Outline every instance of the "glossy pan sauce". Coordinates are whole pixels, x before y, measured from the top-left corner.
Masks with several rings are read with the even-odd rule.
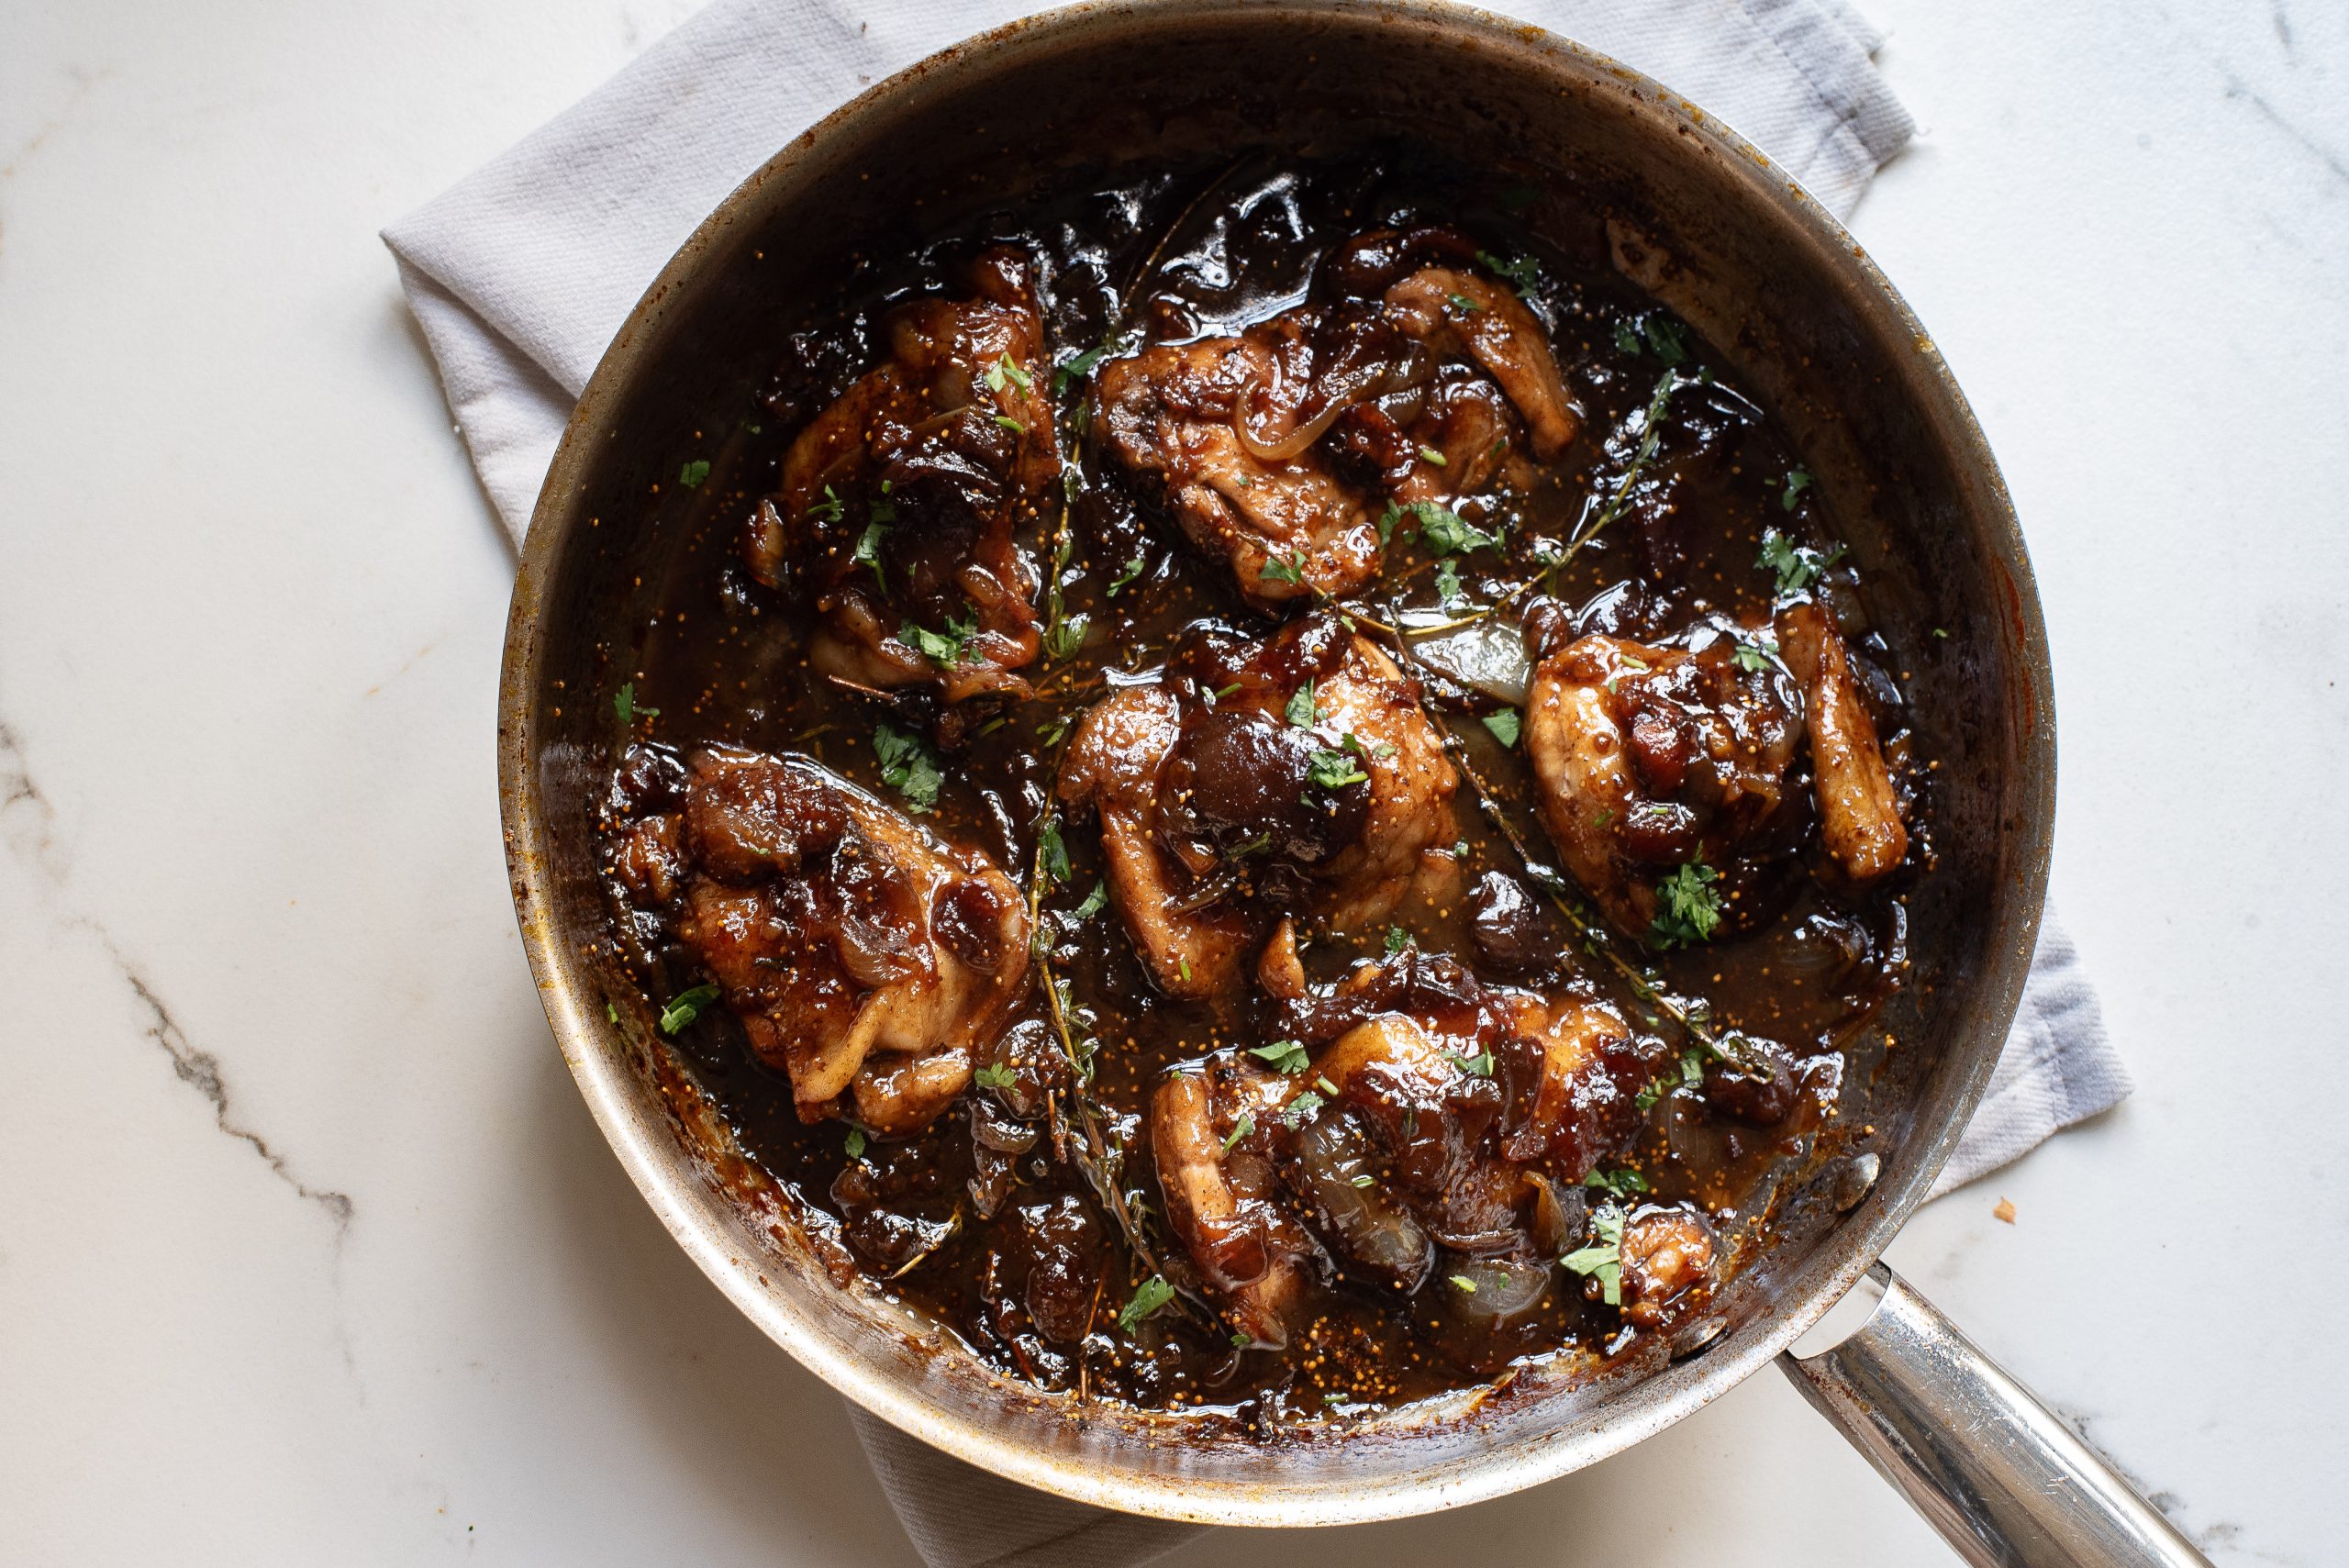
[[[1111,170],[1082,195],[941,238],[919,254],[867,257],[805,321],[763,393],[675,464],[704,509],[693,545],[617,644],[612,786],[604,819],[612,940],[698,1082],[804,1214],[832,1267],[935,1316],[987,1363],[1043,1388],[1201,1418],[1266,1437],[1500,1379],[1531,1360],[1599,1367],[1677,1321],[1765,1243],[1775,1179],[1835,1144],[1865,1116],[1872,1016],[1906,967],[1903,897],[1931,862],[1928,773],[1903,718],[1901,655],[1870,628],[1865,586],[1837,558],[1837,529],[1772,417],[1710,367],[1697,336],[1618,274],[1599,214],[1571,250],[1534,246],[1518,222],[1524,187],[1398,156],[1329,162],[1243,156],[1222,167]],[[1219,339],[1314,302],[1349,241],[1427,231],[1442,264],[1520,296],[1545,334],[1579,426],[1555,455],[1536,455],[1521,417],[1505,421],[1511,448],[1471,492],[1422,467],[1408,506],[1364,475],[1381,454],[1331,457],[1386,533],[1376,573],[1341,592],[1265,601],[1170,519],[1169,486],[1116,448],[1102,401],[1119,361],[1151,346]],[[789,1074],[760,1058],[679,912],[630,861],[638,824],[671,814],[711,747],[727,756],[803,757],[959,851],[984,856],[1035,910],[1030,962],[972,1052],[977,1075],[917,1132],[869,1127],[846,1095],[803,1120]],[[794,439],[879,361],[908,305],[965,291],[975,258],[1009,254],[1028,269],[1042,339],[1006,407],[1048,408],[1063,469],[1013,528],[1041,645],[1010,683],[945,702],[942,685],[829,680],[810,656],[810,579],[756,565]],[[1099,806],[1064,785],[1087,710],[1121,692],[1180,688],[1188,724],[1213,724],[1215,698],[1270,721],[1358,636],[1382,651],[1450,748],[1450,822],[1394,905],[1362,921],[1227,832],[1210,879],[1248,952],[1232,983],[1189,1000],[1182,970],[1153,973],[1106,882]],[[1774,806],[1687,875],[1693,840],[1648,847],[1655,910],[1636,934],[1567,875],[1528,759],[1526,656],[1597,637],[1686,653],[1714,680],[1761,692],[1798,732],[1804,695],[1772,615],[1808,604],[1837,627],[1905,823],[1905,859],[1887,873],[1853,878],[1822,848],[1811,746],[1795,738]],[[1420,1128],[1355,1129],[1350,1155],[1298,1179],[1297,1144],[1340,1107],[1321,1062],[1334,1035],[1388,1006],[1485,1018],[1431,1137],[1505,1139],[1536,1094],[1509,996],[1620,1018],[1595,1129],[1514,1198],[1506,1233],[1451,1234],[1419,1208],[1403,1260],[1343,1233],[1329,1179],[1375,1196]],[[1274,1167],[1272,1222],[1292,1284],[1270,1330],[1231,1284],[1256,1264],[1193,1256],[1156,1165],[1153,1098],[1184,1068],[1196,1083],[1242,1085],[1213,1112],[1220,1155]],[[871,484],[814,503],[841,550],[896,510]],[[1623,1228],[1682,1221],[1683,1267],[1645,1256],[1647,1297],[1635,1300]],[[1269,995],[1256,955],[1291,914],[1304,994]],[[1360,779],[1298,795],[1342,830],[1360,830]],[[949,611],[926,626],[952,639],[972,624]]]

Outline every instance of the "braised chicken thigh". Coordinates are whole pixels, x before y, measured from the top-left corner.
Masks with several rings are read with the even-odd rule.
[[[1061,469],[1052,408],[1038,377],[1048,376],[1031,262],[1008,246],[984,251],[965,268],[966,297],[923,297],[897,309],[885,326],[889,356],[806,427],[784,458],[778,493],[759,504],[741,546],[751,573],[769,587],[802,580],[823,623],[810,646],[810,662],[818,672],[876,689],[934,684],[950,702],[981,693],[1025,689],[1014,673],[1038,654],[1033,573],[1014,547],[1013,530],[1050,490]]]
[[[651,758],[640,762],[646,810],[622,842],[620,871],[649,902],[676,902],[678,935],[713,976],[760,1060],[788,1073],[800,1118],[814,1121],[843,1114],[842,1095],[861,1123],[884,1132],[911,1132],[926,1125],[969,1084],[974,1050],[993,1042],[1027,976],[1027,915],[1009,879],[981,856],[940,843],[900,813],[807,760],[709,748],[690,755],[676,780]]]
[[[1239,980],[1241,961],[1270,923],[1259,912],[1296,897],[1340,930],[1380,921],[1415,887],[1429,893],[1455,881],[1457,822],[1450,803],[1459,780],[1419,704],[1417,689],[1379,650],[1331,616],[1301,618],[1263,646],[1208,632],[1178,651],[1161,682],[1127,688],[1089,711],[1073,737],[1059,791],[1063,801],[1097,814],[1111,898],[1161,989],[1186,999],[1216,995]]]

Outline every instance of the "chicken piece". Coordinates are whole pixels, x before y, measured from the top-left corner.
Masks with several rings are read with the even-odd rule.
[[[1029,951],[1027,914],[1012,882],[982,855],[939,841],[900,813],[806,759],[711,748],[690,757],[683,818],[692,866],[676,933],[716,980],[761,1060],[789,1073],[799,1118],[812,1122],[841,1114],[840,1095],[849,1092],[861,1122],[879,1132],[906,1134],[925,1125],[968,1084],[975,1053],[999,1034],[1025,978]]]
[[[1829,856],[1853,883],[1868,883],[1898,868],[1907,853],[1908,837],[1873,719],[1857,687],[1844,640],[1824,606],[1807,600],[1782,607],[1775,617],[1782,658],[1802,684],[1822,842]]]
[[[1375,573],[1381,558],[1377,531],[1360,496],[1332,475],[1312,443],[1319,432],[1297,429],[1298,403],[1310,381],[1301,365],[1278,377],[1280,360],[1310,360],[1297,321],[1283,318],[1241,336],[1151,347],[1101,366],[1097,382],[1108,444],[1124,466],[1159,484],[1176,523],[1197,548],[1229,563],[1242,595],[1263,608],[1315,594],[1338,597],[1357,589]],[[1271,410],[1255,407],[1251,390],[1267,385],[1276,388]]]
[[[1573,1240],[1558,1224],[1554,1191],[1571,1190],[1603,1159],[1618,1155],[1642,1125],[1635,1095],[1653,1071],[1620,1017],[1603,1005],[1567,993],[1554,999],[1483,984],[1454,959],[1408,951],[1314,993],[1285,997],[1284,1026],[1318,1055],[1289,1083],[1292,1098],[1276,1123],[1284,1178],[1337,1249],[1371,1273],[1408,1289],[1426,1275],[1427,1246],[1441,1245],[1452,1261],[1549,1259]],[[1372,1195],[1356,1204],[1341,1188]]]
[[[1717,637],[1695,653],[1593,634],[1546,654],[1534,670],[1524,716],[1524,746],[1537,778],[1541,816],[1568,868],[1614,924],[1631,936],[1669,942],[1709,940],[1713,924],[1659,917],[1658,882],[1664,873],[1689,866],[1709,885],[1736,853],[1776,848],[1767,830],[1776,827],[1802,714],[1797,692],[1773,666],[1748,670],[1736,660],[1731,640]],[[1725,902],[1706,911],[1716,924]]]
[[[1111,898],[1161,989],[1189,1000],[1217,995],[1242,979],[1246,953],[1262,937],[1275,907],[1302,902],[1340,929],[1360,929],[1386,917],[1413,889],[1431,895],[1457,877],[1457,863],[1444,849],[1458,838],[1452,800],[1459,782],[1408,682],[1382,651],[1329,615],[1302,618],[1263,645],[1208,633],[1186,644],[1156,684],[1122,690],[1090,710],[1074,736],[1058,791],[1066,804],[1097,810]]]
[[[1276,1198],[1277,1182],[1265,1140],[1285,1088],[1275,1077],[1222,1057],[1168,1078],[1152,1098],[1151,1138],[1169,1228],[1185,1247],[1205,1284],[1237,1324],[1260,1346],[1277,1349],[1286,1346],[1290,1316],[1301,1299],[1311,1243]]]
[[[1193,879],[1181,862],[1159,847],[1155,831],[1159,775],[1180,734],[1183,704],[1173,689],[1159,685],[1129,688],[1089,710],[1074,734],[1059,786],[1062,798],[1074,806],[1092,806],[1098,814],[1106,881],[1121,919],[1161,989],[1179,998],[1199,1000],[1223,988],[1243,956],[1252,931],[1245,912],[1226,902],[1190,903]]]
[[[1650,1206],[1634,1212],[1624,1224],[1620,1247],[1620,1292],[1622,1315],[1628,1322],[1648,1330],[1662,1328],[1704,1305],[1711,1294],[1716,1250],[1710,1228],[1702,1216],[1690,1209]]]
[[[1489,381],[1455,367],[1446,367],[1428,387],[1418,412],[1402,435],[1408,450],[1408,468],[1389,490],[1394,501],[1408,507],[1477,492],[1508,467],[1508,460],[1520,443],[1520,427],[1502,395]],[[1513,486],[1524,489],[1531,482],[1531,471],[1511,475]]]
[[[1033,603],[1038,585],[1014,546],[1014,527],[1049,491],[1060,471],[1053,411],[1044,387],[1050,373],[1030,261],[1020,251],[1000,245],[981,254],[965,269],[966,297],[924,297],[900,307],[884,324],[889,356],[802,429],[784,459],[778,493],[761,504],[741,544],[751,574],[768,586],[804,582],[820,619],[808,651],[812,668],[871,688],[934,684],[949,703],[985,692],[1025,693],[1015,671],[1033,662],[1041,647]]]
[[[1554,458],[1575,438],[1580,417],[1566,390],[1542,324],[1511,288],[1482,272],[1438,264],[1421,269],[1390,286],[1383,298],[1387,315],[1402,331],[1445,358],[1471,360],[1493,378],[1525,421],[1535,455],[1545,461]]]

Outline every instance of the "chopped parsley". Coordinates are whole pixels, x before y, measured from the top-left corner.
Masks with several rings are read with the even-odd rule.
[[[1703,1062],[1706,1052],[1701,1049],[1692,1048],[1682,1052],[1663,1074],[1644,1086],[1635,1097],[1635,1107],[1644,1113],[1664,1096],[1682,1087],[1701,1084],[1704,1073]]]
[[[1339,1093],[1337,1087],[1325,1076],[1316,1076],[1315,1085],[1325,1096],[1335,1098]]]
[[[1463,1274],[1453,1274],[1449,1276],[1449,1282],[1457,1289],[1464,1294],[1475,1294],[1478,1287],[1474,1280]]]
[[[1651,1191],[1650,1184],[1638,1172],[1626,1168],[1610,1171],[1593,1170],[1584,1177],[1584,1186],[1605,1192],[1619,1198]]]
[[[1088,921],[1098,915],[1108,900],[1105,882],[1097,882],[1094,889],[1072,914],[1072,919],[1079,924]]]
[[[662,711],[658,708],[638,705],[635,700],[632,682],[623,684],[615,695],[614,704],[618,718],[624,725],[632,724],[637,717],[657,717]]]
[[[614,1025],[619,1024],[620,1018],[616,1004],[607,1001],[607,1020]]]
[[[1010,416],[999,414],[993,417],[993,423],[1023,437],[1026,433],[1026,426],[1019,420]]]
[[[1292,696],[1285,709],[1286,717],[1292,726],[1298,728],[1311,728],[1320,717],[1313,683],[1308,680]]]
[[[1845,552],[1842,547],[1825,554],[1808,546],[1798,546],[1776,528],[1765,531],[1756,565],[1776,574],[1776,593],[1782,597],[1803,592]]]
[[[1240,1140],[1255,1131],[1252,1113],[1243,1111],[1222,1143],[1222,1151],[1228,1154]]]
[[[879,518],[880,505],[874,506],[874,520],[870,521],[855,546],[852,558],[855,563],[868,567],[872,571],[880,588],[886,592],[885,575],[880,554],[882,542],[889,531],[889,524]]]
[[[1782,509],[1790,512],[1797,508],[1801,494],[1813,484],[1812,477],[1806,469],[1798,466],[1787,475],[1781,499]]]
[[[982,378],[990,391],[1001,394],[1008,381],[1024,392],[1033,388],[1033,376],[1014,362],[1007,351],[986,368]]]
[[[1642,323],[1642,329],[1647,344],[1666,366],[1676,366],[1687,358],[1685,328],[1677,322],[1659,312],[1649,315]]]
[[[1536,263],[1531,257],[1523,256],[1505,260],[1491,252],[1479,250],[1477,260],[1489,270],[1508,281],[1520,295],[1530,296],[1539,284],[1539,274]]]
[[[1469,296],[1457,293],[1448,295],[1448,304],[1454,312],[1464,316],[1482,312],[1485,307]]]
[[[1326,789],[1336,790],[1356,783],[1367,782],[1368,775],[1359,768],[1354,758],[1346,751],[1318,749],[1313,752],[1308,764],[1308,777],[1312,783]]]
[[[1698,945],[1709,940],[1723,918],[1722,901],[1714,885],[1720,873],[1698,858],[1679,867],[1657,884],[1658,906],[1651,933],[1664,947]]]
[[[1732,658],[1739,668],[1751,673],[1765,672],[1773,666],[1773,648],[1768,645],[1740,640],[1735,644]]]
[[[1614,341],[1617,348],[1626,354],[1636,355],[1641,351],[1642,341],[1636,322],[1632,318],[1625,317],[1617,321],[1614,329]]]
[[[980,1088],[996,1091],[1008,1089],[1014,1084],[1014,1072],[1006,1064],[991,1063],[978,1068],[973,1077]]]
[[[967,610],[963,618],[948,616],[943,631],[930,631],[909,619],[902,623],[897,639],[904,645],[915,649],[941,667],[949,669],[978,662],[971,644],[979,632],[974,615]]]
[[[809,518],[828,525],[840,523],[844,514],[845,505],[829,484],[824,487],[825,500],[810,504],[806,513]]]
[[[1488,1048],[1472,1058],[1446,1052],[1447,1059],[1472,1077],[1487,1078],[1492,1077],[1495,1062],[1493,1054]]]
[[[942,775],[933,754],[917,734],[899,730],[885,722],[876,725],[874,734],[874,750],[885,783],[902,795],[914,814],[925,814],[934,807]]]
[[[1362,1173],[1350,1178],[1350,1184],[1358,1189],[1365,1189],[1375,1185],[1375,1178],[1368,1173]]]
[[[1506,748],[1514,748],[1518,743],[1521,731],[1521,715],[1517,708],[1506,708],[1483,717],[1482,722],[1494,738]]]
[[[1055,661],[1066,661],[1081,650],[1089,628],[1089,616],[1081,613],[1063,619],[1052,626],[1046,639],[1049,656]]]
[[[1595,1277],[1600,1284],[1603,1300],[1609,1306],[1620,1307],[1621,1246],[1626,1216],[1612,1205],[1600,1207],[1591,1218],[1595,1242],[1566,1255],[1561,1262],[1566,1268],[1584,1277]]]
[[[1266,1046],[1251,1049],[1250,1053],[1265,1062],[1278,1071],[1287,1074],[1300,1074],[1309,1066],[1309,1056],[1300,1041],[1289,1040],[1277,1041]]]
[[[1277,554],[1268,554],[1266,561],[1259,569],[1259,581],[1279,582],[1300,586],[1304,584],[1301,572],[1296,564]]]
[[[1146,556],[1138,552],[1124,567],[1117,577],[1107,586],[1107,596],[1113,597],[1141,575],[1147,565]]]
[[[705,984],[690,988],[672,1000],[662,1010],[660,1020],[662,1032],[673,1036],[696,1020],[704,1009],[718,999],[721,994],[718,986],[713,984]]]
[[[707,480],[711,470],[711,463],[706,460],[694,460],[684,464],[680,471],[679,483],[688,488],[696,488]]]
[[[1440,450],[1431,447],[1422,446],[1418,449],[1418,456],[1424,462],[1439,468],[1448,467],[1448,458]]]
[[[1408,513],[1418,518],[1419,538],[1425,548],[1438,555],[1462,554],[1499,544],[1499,536],[1475,527],[1452,510],[1431,502],[1419,502],[1407,507],[1389,509],[1399,513]],[[1421,449],[1421,457],[1428,457],[1430,449]],[[1429,461],[1441,460],[1440,452]]]
[[[1165,1307],[1174,1297],[1174,1289],[1163,1276],[1153,1275],[1138,1287],[1130,1300],[1117,1315],[1121,1329],[1130,1336],[1140,1324]]]
[[[1464,593],[1460,580],[1457,562],[1448,557],[1438,563],[1433,584],[1441,602],[1448,606],[1464,598]]]
[[[1411,945],[1413,940],[1408,932],[1399,926],[1389,925],[1384,941],[1384,951],[1388,957],[1399,954]]]
[[[861,1160],[865,1152],[868,1140],[863,1128],[851,1126],[844,1141],[844,1151],[851,1160]]]
[[[1298,1129],[1319,1113],[1326,1102],[1319,1093],[1308,1089],[1297,1095],[1284,1111],[1282,1119],[1290,1129]]]

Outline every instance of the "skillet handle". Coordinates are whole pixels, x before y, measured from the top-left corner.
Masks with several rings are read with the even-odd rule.
[[[1982,1568],[2210,1568],[2208,1559],[2059,1419],[1891,1270],[1879,1262],[1873,1271],[1885,1291],[1868,1320],[1835,1347],[1804,1359],[1784,1352],[1779,1364],[1803,1393],[1970,1564]]]

